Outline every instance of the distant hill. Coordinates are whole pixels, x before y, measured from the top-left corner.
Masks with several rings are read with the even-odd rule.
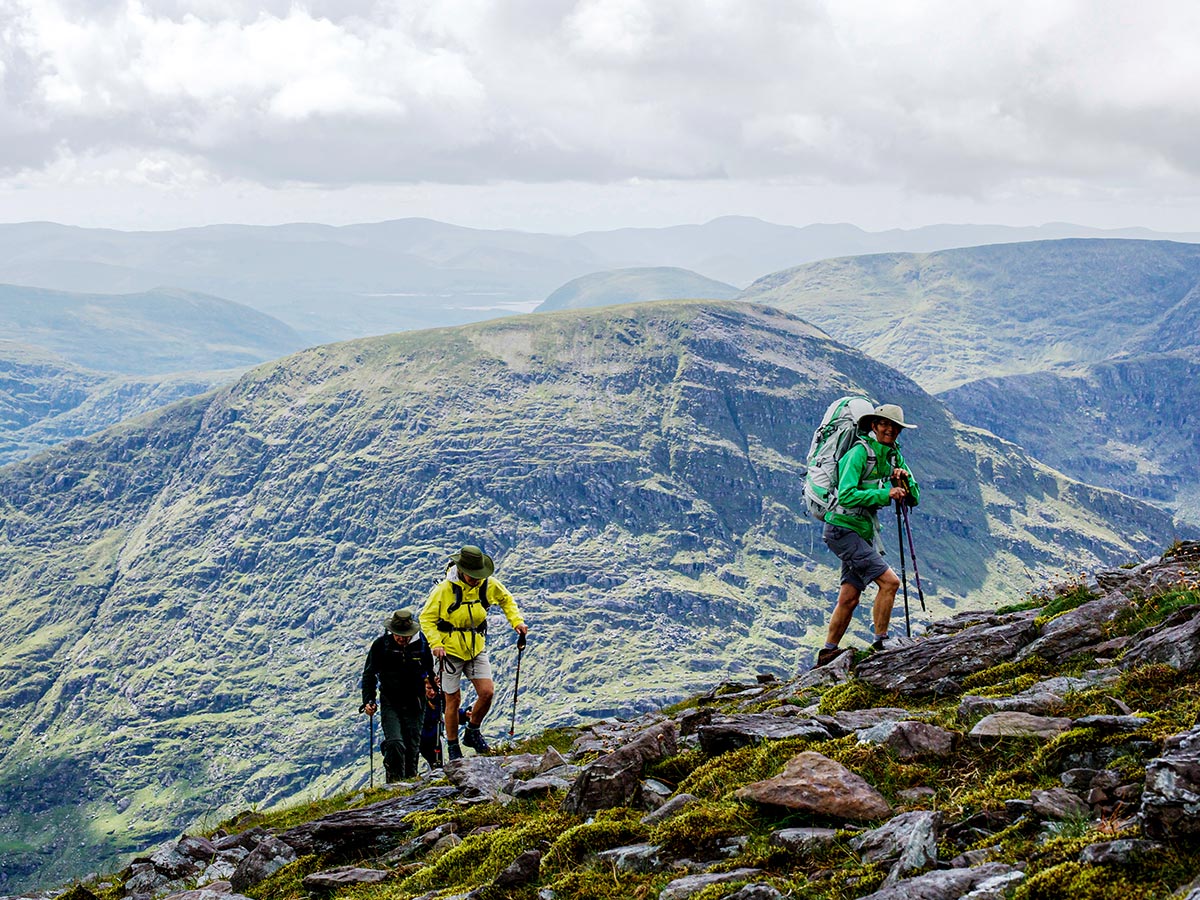
[[[100,371],[129,374],[146,374],[244,367],[287,354],[305,344],[291,327],[244,305],[213,297],[172,289],[161,289],[132,294],[82,294],[0,284],[0,333],[20,342],[49,350],[76,365]]]
[[[231,383],[243,370],[137,376],[119,376],[78,367],[47,351],[0,339],[0,465],[20,460],[61,442],[94,433],[116,423],[209,390],[218,385]]]
[[[1086,366],[970,382],[943,393],[941,397],[962,421],[984,427],[1023,446],[1039,459],[1064,472],[1089,483],[1115,488],[1129,495],[1165,503],[1196,525],[1200,523],[1200,350],[1120,358]]]
[[[573,280],[554,291],[536,308],[536,312],[610,305],[640,301],[686,299],[732,299],[740,292],[737,287],[707,278],[689,270],[671,267],[635,268],[593,273]]]
[[[913,624],[1029,590],[1028,571],[1119,562],[1158,551],[1177,530],[1162,510],[1064,477],[987,432],[961,424],[911,380],[781,311],[743,303],[673,301],[544,314],[321,346],[253,369],[237,383],[0,469],[0,707],[0,869],[14,884],[98,870],[120,854],[175,835],[202,814],[315,796],[359,782],[366,732],[357,697],[363,652],[391,609],[424,599],[450,550],[477,541],[493,555],[531,623],[518,712],[521,731],[648,710],[721,680],[765,669],[784,676],[808,666],[822,637],[839,573],[802,505],[800,473],[812,428],[832,396],[861,389],[902,404],[919,427],[905,448],[926,489],[913,523],[929,607],[927,617],[912,599]],[[484,731],[500,738],[513,693],[514,635],[498,621],[488,637],[498,677],[496,711]],[[859,617],[850,643],[861,646],[867,627]]]
[[[723,217],[704,224],[591,232],[571,236],[467,228],[420,218],[336,227],[313,224],[269,226],[222,225],[160,232],[127,232],[39,223],[0,225],[0,281],[53,289],[99,293],[134,293],[165,285],[226,297],[277,317],[302,333],[308,343],[453,324],[530,311],[552,291],[569,280],[594,272],[633,267],[679,267],[741,287],[768,273],[821,259],[864,253],[934,251],[950,247],[1065,237],[1172,238],[1195,241],[1200,235],[1158,235],[1138,229],[1105,232],[1064,223],[1025,228],[979,225],[946,225],[871,233],[847,224],[784,226],[744,217]]]
[[[888,254],[828,260],[779,272],[756,281],[740,297],[785,309],[817,324],[834,336],[905,372],[931,391],[941,391],[976,379],[1039,372],[1060,364],[1095,363],[1120,355],[1174,350],[1200,345],[1200,245],[1180,243],[1120,240],[1063,240],[986,246],[924,254]]]

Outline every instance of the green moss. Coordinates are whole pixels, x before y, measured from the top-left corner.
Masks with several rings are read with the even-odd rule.
[[[632,898],[639,900],[653,900],[669,879],[661,875],[655,876],[618,871],[614,866],[606,869],[578,869],[563,874],[549,885],[556,900],[628,900]]]
[[[672,787],[676,787],[686,780],[708,758],[700,749],[691,749],[655,761],[646,766],[645,772],[646,776],[662,781]]]
[[[307,900],[309,893],[302,885],[303,878],[324,868],[327,862],[326,858],[318,855],[306,855],[285,866],[263,880],[247,889],[244,893],[253,900]]]
[[[561,873],[580,862],[589,855],[605,850],[645,840],[648,833],[646,826],[640,824],[641,813],[625,809],[603,811],[594,821],[569,828],[554,840],[543,857],[542,868],[545,873]]]
[[[1005,662],[971,674],[963,679],[962,686],[965,692],[980,693],[978,688],[991,687],[997,689],[1009,689],[1022,680],[1028,680],[1027,686],[1046,676],[1051,670],[1051,665],[1036,654],[1018,662]],[[1030,679],[1029,676],[1041,676]],[[1020,691],[1025,688],[1015,688]]]
[[[649,836],[651,842],[663,846],[668,855],[672,854],[681,857],[693,857],[713,852],[722,839],[736,835],[744,834],[754,827],[754,812],[747,805],[731,801],[693,803],[675,816],[658,825]]]
[[[831,715],[839,711],[865,709],[899,705],[903,696],[898,692],[882,691],[856,679],[852,679],[848,682],[832,687],[822,696],[819,706],[819,712],[824,715]]]
[[[793,756],[811,746],[812,741],[801,739],[786,739],[777,741],[768,741],[745,746],[719,755],[696,767],[679,785],[679,790],[707,799],[719,799],[738,787],[776,775]]]
[[[1040,628],[1050,621],[1092,600],[1097,599],[1098,595],[1089,590],[1085,585],[1076,583],[1058,591],[1055,597],[1045,604],[1040,615],[1035,620],[1035,624]]]

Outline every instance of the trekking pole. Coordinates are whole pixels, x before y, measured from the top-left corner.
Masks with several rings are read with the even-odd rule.
[[[907,587],[902,520],[902,501],[898,498],[895,502],[897,523],[898,543],[900,554],[901,571],[905,617],[906,637],[911,638],[911,633]]]
[[[514,687],[512,714],[510,725],[509,737],[512,738],[515,732],[515,722],[519,684],[521,660],[526,644],[526,634],[519,634],[517,644],[518,650],[518,654]]]
[[[917,560],[915,553],[907,505],[905,505],[903,513],[904,525],[907,534],[909,547],[909,555],[913,565],[915,580],[922,611],[926,613],[926,608],[923,596],[923,592],[919,575]]]
[[[445,665],[445,657],[441,655],[438,659],[437,685],[438,691],[438,724],[436,750],[435,758],[442,764],[444,763],[443,754],[443,738],[445,731],[445,715],[446,707],[443,686],[443,677]]]
[[[372,712],[369,717],[370,721],[370,741],[369,745],[370,769],[370,788],[373,789],[374,785],[374,758],[375,736],[375,728],[374,713]]]

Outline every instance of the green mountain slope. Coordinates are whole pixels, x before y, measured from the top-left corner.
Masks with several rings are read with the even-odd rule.
[[[732,285],[710,279],[689,270],[671,267],[635,268],[593,273],[573,280],[552,292],[535,310],[536,312],[610,305],[642,301],[699,298],[722,300],[736,297],[740,290]]]
[[[0,284],[0,333],[58,354],[78,366],[106,372],[144,374],[245,367],[292,352],[305,343],[289,326],[246,306],[214,297],[167,289],[158,289],[136,294],[82,294]]]
[[[961,420],[991,429],[1026,448],[1039,459],[1079,479],[1173,506],[1193,523],[1200,523],[1200,474],[1195,463],[1200,453],[1200,351],[1195,350],[1116,359],[1089,366],[969,382],[939,396]]]
[[[988,432],[958,424],[941,404],[903,376],[780,311],[741,303],[668,302],[533,316],[319,347],[258,367],[233,385],[0,470],[0,811],[3,871],[10,879],[35,879],[51,859],[59,880],[179,830],[204,811],[280,801],[344,787],[360,778],[367,722],[355,712],[362,655],[391,608],[420,601],[435,582],[447,552],[470,540],[488,548],[533,626],[522,670],[519,730],[647,709],[737,672],[765,669],[787,675],[808,664],[822,633],[838,575],[802,507],[800,468],[813,426],[832,397],[861,388],[898,403],[921,425],[905,449],[926,487],[914,528],[932,616],[1029,588],[1028,570],[1122,561],[1168,543],[1174,526],[1162,511],[1064,478]],[[498,624],[490,636],[499,682],[495,715],[484,727],[493,739],[506,730],[515,654],[511,632]]]
[[[1063,240],[987,246],[925,254],[890,254],[829,260],[791,269],[760,279],[744,292],[741,298],[777,306],[808,319],[838,338],[903,371],[931,391],[944,390],[972,380],[1041,371],[1062,363],[1095,363],[1122,353],[1160,352],[1196,346],[1200,339],[1200,246],[1157,241]]]
[[[136,376],[116,376],[78,367],[50,352],[0,339],[0,465],[23,459],[60,442],[91,434],[121,421],[234,381],[241,370]]]

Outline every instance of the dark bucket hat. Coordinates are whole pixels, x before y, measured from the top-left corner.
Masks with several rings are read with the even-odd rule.
[[[420,629],[413,609],[407,607],[395,611],[386,625],[386,629],[389,633],[400,636],[409,637],[414,636]]]
[[[460,573],[464,573],[474,578],[481,579],[490,577],[495,569],[494,563],[491,557],[483,553],[479,547],[466,545],[457,553],[450,557]]]

